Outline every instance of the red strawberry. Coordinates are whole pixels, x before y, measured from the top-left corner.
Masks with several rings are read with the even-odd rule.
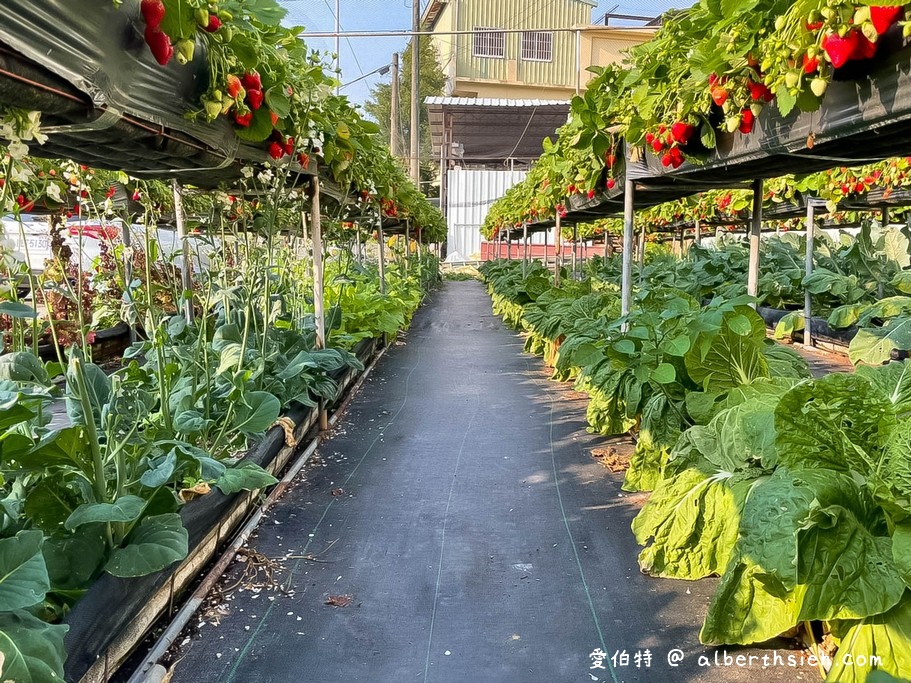
[[[226,79],[226,89],[230,98],[235,99],[238,97],[242,89],[241,80],[235,75],[228,75]]]
[[[222,26],[221,21],[216,15],[213,14],[209,16],[209,20],[207,26],[203,29],[210,33],[214,33],[218,31]]]
[[[270,112],[270,114],[272,122],[273,127],[276,126],[279,121],[279,119],[278,115],[274,112]]]
[[[818,71],[819,65],[819,61],[817,57],[810,57],[808,54],[804,54],[803,59],[803,69],[806,74],[812,74]]]
[[[588,191],[587,196],[589,200],[593,199],[595,195],[596,194],[594,189],[592,189]]]
[[[673,140],[682,145],[684,145],[689,141],[696,130],[695,126],[686,122],[678,121],[671,128],[671,133]]]
[[[616,185],[616,182],[614,178],[609,178],[607,181],[606,186],[608,190],[612,190]]]
[[[155,60],[162,66],[167,65],[172,57],[174,50],[170,38],[164,33],[157,28],[152,28],[150,25],[145,32],[145,39]]]
[[[242,114],[235,113],[234,117],[236,124],[242,127],[249,127],[251,124],[253,116],[253,112],[246,112],[248,113]]]
[[[608,168],[611,168],[615,165],[616,161],[616,155],[609,153],[606,156],[606,163]]]
[[[659,153],[665,149],[665,145],[663,141],[658,138],[654,138],[652,144],[652,148],[655,153]]]
[[[248,89],[247,92],[246,102],[254,111],[260,109],[263,103],[264,96],[262,90],[252,89]]]
[[[155,28],[159,27],[165,15],[166,10],[162,0],[142,0],[141,5],[141,13],[148,27]]]
[[[300,153],[298,156],[298,161],[301,167],[305,169],[309,167],[310,160],[309,156],[305,153]]]
[[[720,107],[724,105],[727,100],[728,96],[727,90],[721,87],[716,87],[712,89],[711,93],[713,101],[716,105]]]
[[[262,90],[262,85],[260,75],[255,71],[251,72],[248,72],[244,74],[241,80],[244,87],[248,90]]]
[[[870,6],[871,21],[878,34],[882,35],[898,20],[903,10],[903,7],[897,6]]]
[[[293,154],[295,147],[295,141],[293,137],[289,137],[285,142],[283,148],[286,154],[289,155]]]
[[[684,162],[684,158],[682,153],[678,147],[674,147],[669,151],[671,158],[671,163],[674,169],[678,168]]]
[[[645,140],[647,144],[651,145],[654,141],[655,140],[655,136],[653,133],[649,132],[645,134]]]
[[[822,46],[834,68],[838,69],[853,58],[858,46],[859,40],[859,31],[851,30],[843,38],[835,33],[829,33],[823,39]]]
[[[710,87],[714,87],[719,81],[719,77],[714,73],[713,73],[709,76],[708,80]]]
[[[878,47],[878,43],[871,42],[863,33],[858,31],[858,42],[852,59],[860,60],[865,59],[870,59],[874,57]]]
[[[750,134],[754,128],[755,117],[751,109],[747,108],[741,111],[741,122],[739,126],[739,131],[743,134]]]
[[[141,198],[141,193],[137,190],[133,192],[132,199],[134,201],[139,201]]]
[[[280,160],[284,155],[285,151],[283,146],[277,142],[272,142],[270,145],[268,150],[271,157],[276,160]]]
[[[859,194],[864,192],[866,188],[865,189],[865,185],[861,182],[858,182],[855,186],[855,192]]]
[[[810,22],[806,23],[806,29],[810,32],[814,32],[820,30],[824,25],[824,21],[816,21],[814,22]]]

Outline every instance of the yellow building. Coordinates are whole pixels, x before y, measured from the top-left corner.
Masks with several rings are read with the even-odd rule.
[[[591,15],[596,3],[585,0],[431,0],[424,14],[423,27],[435,34],[431,39],[439,55],[441,68],[448,78],[447,96],[458,97],[510,99],[568,100],[585,86],[592,75],[587,69],[593,65],[603,65],[621,60],[623,51],[652,37],[656,29],[650,26],[627,28],[591,25]]]

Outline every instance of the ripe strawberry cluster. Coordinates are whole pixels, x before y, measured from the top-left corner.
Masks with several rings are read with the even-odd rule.
[[[849,27],[843,26],[839,30],[826,33],[820,45],[834,68],[840,68],[850,61],[869,59],[875,56],[880,41],[872,41],[862,29],[862,24]],[[883,35],[898,21],[904,12],[904,8],[900,6],[869,6],[869,19],[878,37]],[[823,21],[809,22],[807,28],[811,30],[820,30],[824,25]]]
[[[179,63],[186,64],[192,61],[195,53],[195,41],[190,38],[183,38],[173,44],[170,36],[160,28],[166,15],[166,8],[162,0],[142,0],[140,10],[146,25],[144,34],[145,40],[155,60],[162,66],[166,66],[175,55]],[[222,26],[221,20],[216,14],[212,14],[204,9],[197,9],[195,13],[196,22],[201,30],[211,33],[217,32]]]

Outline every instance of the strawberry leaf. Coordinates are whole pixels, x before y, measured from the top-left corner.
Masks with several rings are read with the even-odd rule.
[[[264,107],[255,112],[249,127],[245,128],[241,127],[235,128],[235,135],[242,140],[250,142],[263,142],[269,138],[272,133],[273,128],[270,111]]]

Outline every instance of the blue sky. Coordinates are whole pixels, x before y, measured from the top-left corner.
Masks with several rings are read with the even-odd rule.
[[[411,29],[412,0],[341,0],[340,20],[343,31],[374,31]],[[397,38],[351,38],[341,42],[341,65],[344,82],[349,82],[390,62],[392,53],[403,49],[408,40]],[[289,11],[286,24],[302,26],[308,31],[322,32],[333,31],[335,27],[335,0],[278,0]],[[674,1],[670,0],[614,0],[606,2],[601,0],[591,19],[597,20],[610,10],[615,13],[639,15],[656,15],[670,8],[690,6],[695,0]],[[362,103],[368,98],[370,86],[389,77],[374,75],[343,90],[353,102]],[[334,52],[334,40],[313,38],[307,41],[311,48]],[[427,0],[422,0],[422,7],[426,7]],[[537,0],[544,4],[551,0]]]

